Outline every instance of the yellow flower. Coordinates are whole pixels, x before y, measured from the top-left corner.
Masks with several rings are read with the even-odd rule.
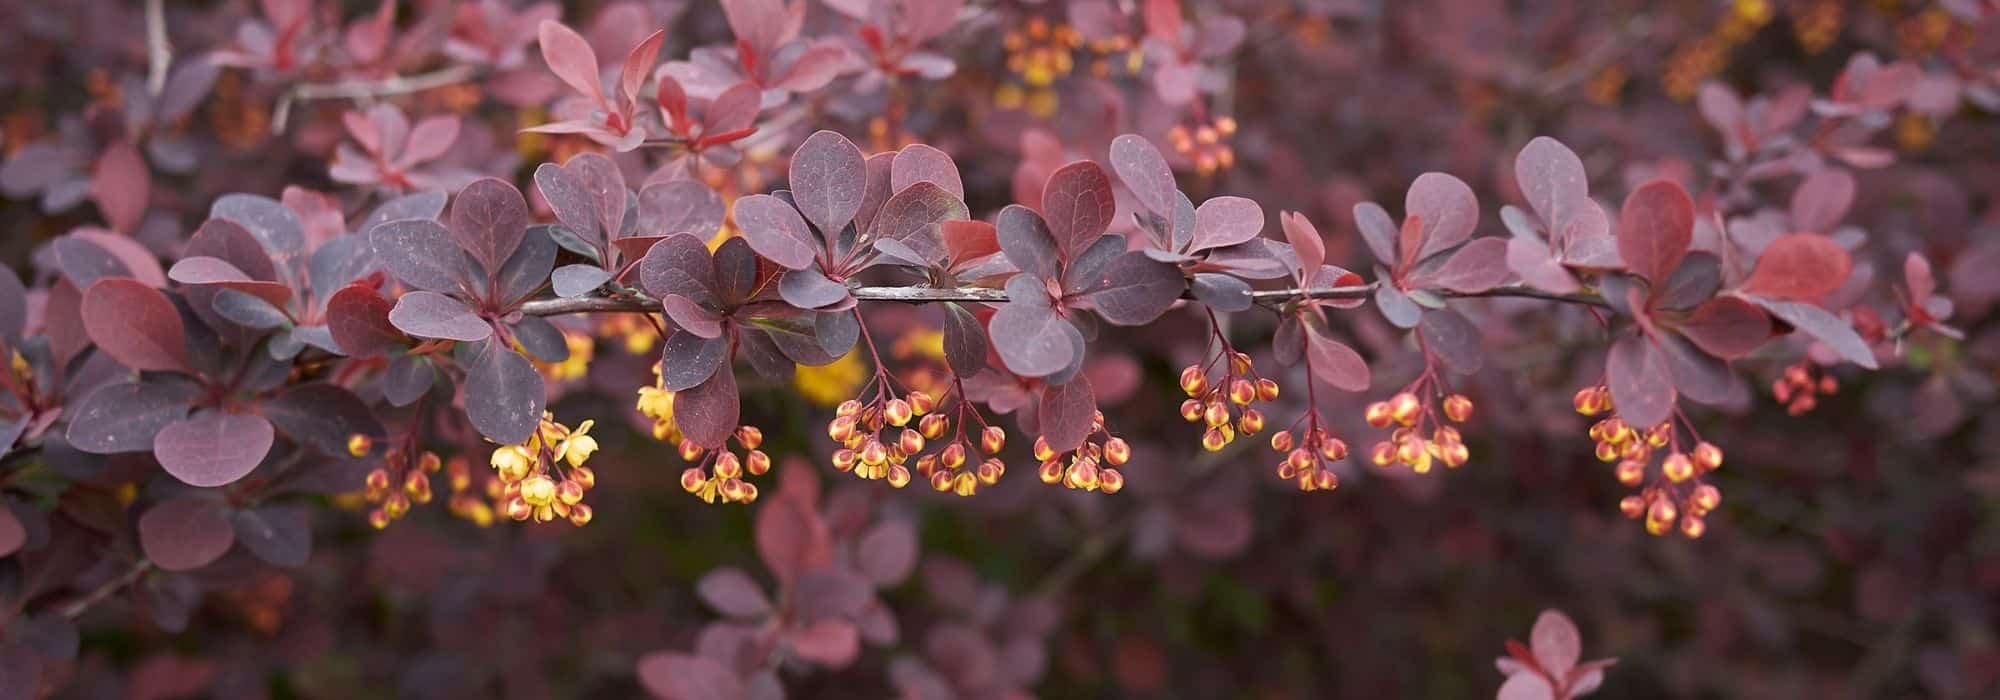
[[[514,482],[526,477],[533,464],[534,458],[524,447],[517,445],[504,445],[495,449],[489,461],[504,482]]]
[[[794,388],[812,404],[823,407],[831,407],[852,396],[868,378],[868,370],[864,366],[857,349],[852,351],[831,363],[818,367],[798,366],[794,375]]]
[[[566,461],[573,467],[581,467],[598,448],[598,443],[586,433],[594,426],[594,420],[587,419],[582,423],[564,439],[557,443],[555,449],[556,459]]]

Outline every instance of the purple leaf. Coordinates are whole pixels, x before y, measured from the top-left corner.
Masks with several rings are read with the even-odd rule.
[[[1544,136],[1531,140],[1516,157],[1514,168],[1517,182],[1529,205],[1546,227],[1552,242],[1559,242],[1582,207],[1589,202],[1587,175],[1581,161],[1573,151],[1555,139]]]
[[[533,173],[537,186],[563,225],[597,245],[617,234],[625,213],[628,193],[625,188],[623,175],[609,158],[597,153],[583,153],[572,157],[561,166],[545,162]]]
[[[1026,377],[1043,377],[1062,371],[1076,362],[1078,349],[1082,344],[1081,334],[1049,305],[1046,292],[1040,280],[1028,275],[1020,275],[1008,280],[1007,289],[1011,302],[999,306],[989,322],[989,335],[1003,362],[1010,371]]]
[[[108,384],[95,390],[69,409],[69,423],[66,436],[71,445],[87,453],[108,454],[151,450],[157,433],[166,426],[181,420],[189,412],[188,403],[196,397],[197,389],[192,383],[144,381]]]
[[[1417,328],[1427,349],[1436,356],[1446,367],[1459,374],[1469,375],[1478,372],[1483,364],[1484,352],[1482,344],[1483,337],[1475,326],[1461,314],[1449,309],[1440,309],[1424,314]]]
[[[735,206],[735,219],[743,237],[758,254],[787,269],[798,270],[812,265],[817,247],[813,242],[812,236],[798,210],[784,201],[771,195],[758,194],[739,199]]]
[[[822,130],[809,137],[793,154],[789,168],[789,182],[798,211],[831,241],[854,218],[862,203],[866,180],[866,168],[861,150],[845,137],[835,132]]]
[[[1362,202],[1354,206],[1353,213],[1357,228],[1371,253],[1380,265],[1391,266],[1397,264],[1396,245],[1399,231],[1394,221],[1382,207],[1372,202]]]
[[[470,423],[485,437],[499,444],[518,444],[528,440],[540,422],[547,398],[543,378],[527,358],[497,342],[487,342],[468,369],[464,390],[464,404]]]
[[[1306,332],[1307,358],[1311,365],[1311,373],[1314,378],[1338,389],[1353,392],[1365,391],[1371,385],[1371,373],[1365,361],[1349,346],[1314,332]]]
[[[1376,288],[1375,301],[1378,309],[1387,320],[1398,328],[1408,329],[1418,326],[1424,310],[1393,284],[1383,283]]]
[[[144,157],[131,141],[121,139],[105,149],[94,165],[90,188],[91,196],[110,228],[126,234],[136,231],[149,203],[150,187],[150,174]]]
[[[148,509],[139,519],[137,527],[140,546],[146,557],[162,569],[169,571],[186,571],[202,567],[221,557],[235,542],[233,527],[216,504],[193,498],[182,497],[163,501]]]
[[[740,569],[732,567],[725,567],[710,571],[697,581],[696,588],[698,596],[713,609],[726,616],[737,618],[757,618],[770,613],[772,609],[771,603],[754,579]]]
[[[1196,300],[1208,305],[1216,311],[1229,312],[1248,310],[1253,302],[1252,291],[1248,283],[1231,275],[1216,273],[1196,273],[1189,284],[1192,294]]]
[[[697,181],[678,179],[646,186],[639,192],[636,219],[639,236],[662,236],[685,233],[702,240],[715,236],[726,216],[727,208],[716,191]]]
[[[1815,305],[1761,297],[1748,298],[1798,330],[1822,342],[1842,358],[1868,369],[1877,369],[1877,363],[1872,350],[1848,322]]]
[[[702,339],[713,339],[721,337],[723,330],[721,323],[723,317],[682,296],[671,295],[660,300],[664,313],[677,327]]]
[[[475,181],[461,190],[451,205],[449,231],[458,246],[468,252],[488,271],[498,270],[513,254],[525,235],[530,215],[526,202],[519,191],[505,181],[489,177]]]
[[[1134,134],[1124,134],[1113,140],[1110,147],[1110,163],[1120,179],[1139,201],[1140,205],[1148,211],[1164,216],[1172,213],[1177,187],[1173,173],[1158,149],[1145,137]]]
[[[702,240],[691,235],[678,234],[667,237],[652,245],[640,262],[640,282],[645,291],[657,298],[680,295],[702,303],[716,302],[714,264],[709,251]]]
[[[165,294],[136,280],[128,278],[105,278],[93,283],[83,295],[81,313],[84,329],[96,346],[122,364],[135,370],[189,372],[185,333],[180,314]]]
[[[1735,379],[1724,361],[1698,349],[1686,339],[1672,334],[1661,334],[1660,339],[1660,350],[1679,394],[1692,400],[1712,405],[1721,404],[1729,399],[1735,386]]]
[[[1202,250],[1236,245],[1257,238],[1261,232],[1265,221],[1262,209],[1256,202],[1242,197],[1222,196],[1207,200],[1196,209],[1195,231],[1191,250]]]
[[[1406,195],[1405,215],[1421,217],[1423,225],[1420,248],[1415,251],[1403,249],[1402,254],[1414,261],[1421,260],[1439,252],[1458,246],[1472,235],[1477,225],[1479,213],[1477,200],[1470,187],[1456,177],[1444,173],[1428,172],[1420,175],[1411,185]]]
[[[1698,252],[1690,254],[1659,288],[1654,294],[1656,306],[1668,309],[1684,309],[1693,307],[1711,298],[1721,286],[1722,276],[1719,260],[1709,253]]]
[[[1325,241],[1323,237],[1305,216],[1296,212],[1282,212],[1280,218],[1286,241],[1290,244],[1299,263],[1298,267],[1299,271],[1317,271],[1325,262],[1326,252]]]
[[[1428,281],[1436,286],[1463,293],[1480,293],[1491,289],[1505,282],[1510,274],[1506,261],[1508,250],[1507,240],[1497,237],[1488,237],[1471,241],[1453,253]]]
[[[312,447],[327,456],[346,456],[350,438],[358,434],[380,439],[387,433],[368,405],[345,387],[322,382],[312,382],[291,387],[261,405],[262,414],[281,432],[295,441]]]
[[[1693,203],[1679,183],[1667,180],[1657,180],[1641,186],[1627,198],[1621,211],[1616,239],[1618,252],[1627,269],[1659,288],[1680,265],[1692,241],[1693,225]]]
[[[971,312],[956,303],[945,303],[943,307],[945,316],[943,341],[946,358],[953,372],[962,378],[976,375],[986,368],[988,348],[986,330]]]
[[[281,567],[302,567],[310,557],[312,540],[308,512],[303,506],[266,505],[236,512],[233,518],[234,530],[237,541],[258,558]]]
[[[407,406],[427,394],[436,381],[436,373],[430,362],[421,357],[403,355],[392,358],[384,371],[382,383],[384,398],[393,406]]]
[[[1709,354],[1725,359],[1735,359],[1749,354],[1771,337],[1772,331],[1769,316],[1752,304],[1738,297],[1725,296],[1714,298],[1698,307],[1683,321],[1675,327],[1696,345]]]
[[[779,497],[761,502],[755,517],[755,546],[765,565],[783,585],[799,580],[805,574],[829,567],[832,559],[830,536],[826,524],[817,514],[809,500],[781,491]]]
[[[803,269],[789,270],[784,273],[779,282],[780,295],[786,302],[803,309],[816,309],[840,303],[850,298],[848,288],[842,284],[829,279],[815,267],[808,267]]]
[[[835,619],[823,619],[801,629],[791,631],[787,638],[795,655],[804,660],[830,668],[843,668],[851,664],[859,654],[859,640],[858,631],[852,622]]]
[[[201,487],[216,487],[235,482],[255,469],[271,448],[274,436],[272,423],[257,415],[209,411],[166,426],[154,436],[154,453],[163,468],[170,474],[188,484]]]
[[[728,339],[722,337],[704,338],[690,331],[672,333],[663,345],[662,378],[663,386],[670,391],[682,391],[707,381],[723,367],[727,359],[729,345]]]
[[[693,387],[677,392],[673,402],[675,420],[685,437],[704,447],[720,449],[739,424],[740,403],[734,374],[725,361],[708,379]]]
[[[27,542],[27,533],[20,520],[7,509],[0,507],[0,557],[10,556],[20,550]]]
[[[1103,269],[1102,273],[1086,287],[1085,297],[1101,317],[1116,325],[1132,326],[1150,323],[1172,307],[1186,287],[1186,279],[1177,266],[1157,262],[1138,252],[1126,252],[1112,259]]]
[[[1506,257],[1507,268],[1522,278],[1528,285],[1542,290],[1561,294],[1574,293],[1581,288],[1576,278],[1550,252],[1547,246],[1541,241],[1529,238],[1516,237],[1509,239]]]
[[[1076,161],[1062,167],[1050,175],[1043,188],[1042,211],[1050,234],[1065,260],[1088,248],[1103,234],[1115,215],[1115,202],[1109,179],[1098,165],[1089,161]]]
[[[513,253],[505,262],[494,277],[491,298],[486,300],[492,308],[510,309],[516,303],[537,292],[548,279],[560,247],[549,234],[550,227],[538,227],[526,233]]]
[[[416,337],[472,342],[484,340],[492,335],[492,326],[469,306],[454,298],[434,292],[418,291],[402,295],[388,315],[388,319],[397,329]]]
[[[99,278],[114,277],[134,277],[118,256],[96,243],[95,239],[72,234],[57,238],[49,244],[59,271],[72,284],[86,290]]]
[[[1024,273],[1047,280],[1057,279],[1061,273],[1061,264],[1055,241],[1044,219],[1031,209],[1020,205],[1009,205],[1001,210],[997,218],[996,231],[997,242],[1006,259]]]
[[[567,298],[580,297],[598,288],[611,279],[611,273],[597,266],[584,264],[570,264],[555,269],[551,276],[552,288],[558,297]]]
[[[857,568],[876,585],[885,586],[900,583],[909,577],[915,567],[918,551],[917,531],[907,522],[900,520],[888,520],[880,523],[863,534],[856,547]]]
[[[1659,349],[1650,339],[1638,334],[1621,338],[1610,349],[1606,364],[1607,383],[1620,416],[1636,430],[1646,430],[1666,421],[1670,417],[1675,401],[1675,392],[1669,370]]]
[[[1064,384],[1046,385],[1040,399],[1038,412],[1040,435],[1046,442],[1048,447],[1058,453],[1065,453],[1076,449],[1082,445],[1093,429],[1097,404],[1092,388],[1087,378],[1080,376]]]
[[[436,221],[428,219],[403,219],[384,223],[375,227],[370,235],[370,243],[374,256],[394,277],[417,289],[438,292],[469,290],[469,258],[452,239],[449,231]]]
[[[918,182],[930,182],[957,199],[964,200],[964,189],[957,167],[948,154],[936,148],[923,144],[911,144],[897,152],[891,165],[890,178],[891,194],[900,193]]]
[[[921,263],[938,264],[945,260],[947,252],[939,227],[946,220],[965,220],[968,216],[967,208],[957,196],[931,182],[918,182],[896,193],[885,202],[872,222],[872,227],[863,241],[893,240],[901,243],[922,256]]]

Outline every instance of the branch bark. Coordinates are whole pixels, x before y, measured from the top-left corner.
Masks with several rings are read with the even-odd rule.
[[[995,303],[1008,301],[1004,290],[983,287],[942,288],[923,286],[862,286],[852,288],[853,296],[862,301],[917,303],[955,302],[966,303]],[[521,309],[523,315],[550,316],[580,313],[658,312],[660,308],[658,301],[639,296],[562,298],[526,302]],[[1296,299],[1366,299],[1374,294],[1377,282],[1363,285],[1312,289],[1293,288],[1251,291],[1253,303],[1274,309]],[[1528,298],[1609,308],[1602,298],[1594,294],[1558,294],[1525,287],[1508,286],[1475,293],[1461,293],[1442,290],[1443,296],[1454,298]],[[1192,293],[1184,293],[1182,299],[1194,300]]]
[[[349,80],[327,83],[302,83],[293,86],[280,97],[273,109],[272,128],[273,132],[282,132],[285,128],[293,103],[327,99],[353,99],[358,100],[416,93],[470,81],[478,75],[480,67],[468,64],[462,64],[414,75],[395,75],[380,79],[360,80]]]
[[[164,11],[164,0],[145,0],[145,17],[148,53],[148,92],[156,98],[162,93],[173,59],[173,53],[167,32]]]

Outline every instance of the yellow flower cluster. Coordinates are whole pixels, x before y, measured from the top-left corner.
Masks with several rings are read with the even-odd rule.
[[[540,426],[526,442],[514,445],[502,445],[493,451],[490,462],[502,484],[502,510],[509,518],[519,521],[549,522],[560,516],[579,526],[589,523],[592,508],[582,502],[585,492],[595,486],[594,472],[584,464],[598,450],[598,443],[589,433],[595,421],[586,420],[573,429],[556,422],[545,412]]]
[[[636,409],[643,415],[653,420],[652,434],[655,439],[671,443],[680,443],[682,436],[674,421],[673,403],[675,393],[662,387],[658,378],[659,369],[656,364],[653,369],[656,377],[653,385],[639,387]]]

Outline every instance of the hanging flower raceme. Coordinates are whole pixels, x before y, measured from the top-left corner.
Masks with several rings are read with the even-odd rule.
[[[1661,536],[1674,528],[1690,539],[1702,537],[1706,529],[1705,516],[1721,504],[1721,491],[1702,478],[1722,465],[1723,453],[1719,447],[1700,438],[1693,425],[1677,412],[1669,420],[1644,429],[1635,428],[1617,414],[1610,388],[1600,385],[1579,390],[1573,401],[1578,413],[1588,417],[1605,416],[1593,424],[1588,433],[1596,443],[1594,454],[1605,463],[1616,463],[1615,474],[1620,484],[1641,489],[1640,493],[1627,496],[1620,501],[1620,511],[1633,520],[1643,516],[1648,533]],[[1664,451],[1665,456],[1659,461],[1655,472],[1653,458]]]
[[[577,526],[587,524],[592,516],[592,508],[582,502],[586,491],[595,486],[594,472],[584,464],[598,449],[597,441],[588,434],[595,422],[587,419],[573,429],[556,422],[545,412],[539,426],[526,442],[500,446],[493,451],[490,462],[502,484],[502,510],[510,518],[519,521],[549,522],[561,516]]]
[[[681,484],[685,490],[708,503],[722,502],[749,504],[759,496],[758,488],[744,479],[745,475],[760,476],[769,471],[771,464],[769,456],[759,449],[763,439],[762,431],[755,426],[741,425],[730,436],[745,453],[740,457],[725,446],[714,449],[705,448],[692,440],[682,439],[678,448],[683,459],[696,465],[683,470]]]

